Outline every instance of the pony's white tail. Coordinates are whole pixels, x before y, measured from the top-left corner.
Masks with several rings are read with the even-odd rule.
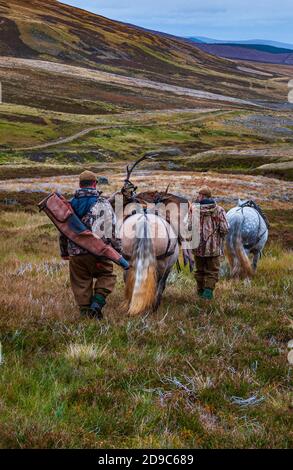
[[[137,237],[134,244],[131,262],[131,267],[127,275],[126,284],[126,299],[129,315],[134,316],[144,313],[153,309],[156,302],[157,288],[157,271],[156,266],[157,262],[151,237],[150,236],[150,232],[147,215],[144,215],[139,223],[138,228]]]
[[[232,277],[236,277],[243,278],[252,277],[253,271],[251,263],[245,251],[242,240],[241,231],[242,221],[242,217],[237,214],[233,220],[230,225],[230,229],[226,239],[225,252],[230,266],[231,272]]]

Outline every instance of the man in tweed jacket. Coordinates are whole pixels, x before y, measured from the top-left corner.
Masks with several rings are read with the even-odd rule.
[[[69,260],[69,266],[71,286],[76,302],[79,306],[81,315],[97,319],[103,319],[102,310],[106,303],[106,299],[113,291],[116,281],[116,276],[113,270],[113,263],[105,259],[98,259],[87,251],[66,238],[64,235],[60,235],[60,247],[61,255],[64,260]],[[98,234],[105,242],[111,244],[119,253],[121,250],[121,240],[115,238],[114,227],[112,224],[113,210],[108,200],[102,197],[100,192],[97,190],[96,175],[89,171],[85,171],[80,176],[80,188],[75,192],[75,196],[71,199],[70,203],[76,214],[88,229]],[[107,238],[103,237],[96,228],[99,224],[100,219],[105,222],[108,218],[113,229],[112,238]]]
[[[200,243],[198,247],[194,252],[196,265],[196,277],[198,289],[198,293],[200,297],[210,301],[213,297],[213,293],[216,285],[219,279],[220,260],[223,255],[224,240],[229,230],[229,225],[226,216],[225,210],[216,203],[212,196],[211,190],[205,186],[199,190],[199,194],[196,202],[200,204]]]

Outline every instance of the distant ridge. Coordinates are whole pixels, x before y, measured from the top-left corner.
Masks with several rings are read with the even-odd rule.
[[[225,42],[219,41],[216,43],[203,42],[203,40],[195,38],[188,41],[195,43],[196,47],[216,57],[219,57],[236,60],[243,60],[264,63],[288,65],[293,65],[293,46],[285,47],[277,47],[274,42],[270,41],[271,44],[261,44],[259,39],[259,44],[250,43],[250,41],[244,42]]]
[[[270,40],[257,39],[247,40],[222,40],[205,37],[200,36],[198,37],[188,37],[187,39],[197,43],[212,44],[224,44],[229,45],[233,44],[242,45],[258,45],[271,46],[276,48],[293,50],[293,44]]]
[[[293,49],[275,47],[275,46],[256,44],[251,44],[231,43],[223,43],[220,45],[225,46],[252,49],[264,52],[268,52],[274,54],[293,54]]]

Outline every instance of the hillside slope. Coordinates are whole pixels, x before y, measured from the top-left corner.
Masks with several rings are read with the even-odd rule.
[[[212,56],[186,40],[145,30],[134,26],[124,24],[60,3],[55,0],[33,0],[29,2],[22,0],[0,0],[0,55],[14,57],[58,62],[106,71],[184,86],[246,99],[256,99],[285,100],[287,91],[285,83],[270,83],[269,88],[267,77],[239,70],[236,64],[232,61]],[[272,78],[278,77],[280,73],[274,73]]]
[[[0,54],[28,58],[48,59],[92,67],[111,66],[136,70],[143,69],[154,71],[164,63],[164,67],[175,67],[182,68],[182,72],[190,67],[205,65],[224,67],[228,65],[225,61],[214,59],[180,39],[170,38],[165,35],[161,35],[133,26],[124,24],[60,3],[55,0],[33,0],[29,2],[22,0],[0,0],[1,25]]]

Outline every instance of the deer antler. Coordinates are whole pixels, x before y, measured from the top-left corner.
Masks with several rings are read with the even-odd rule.
[[[127,172],[127,176],[125,181],[130,181],[130,179],[131,175],[134,170],[142,161],[159,156],[159,153],[155,153],[151,154],[147,153],[137,160],[131,167],[128,164],[126,168]]]
[[[169,183],[166,189],[165,193],[167,196],[171,183]]]

